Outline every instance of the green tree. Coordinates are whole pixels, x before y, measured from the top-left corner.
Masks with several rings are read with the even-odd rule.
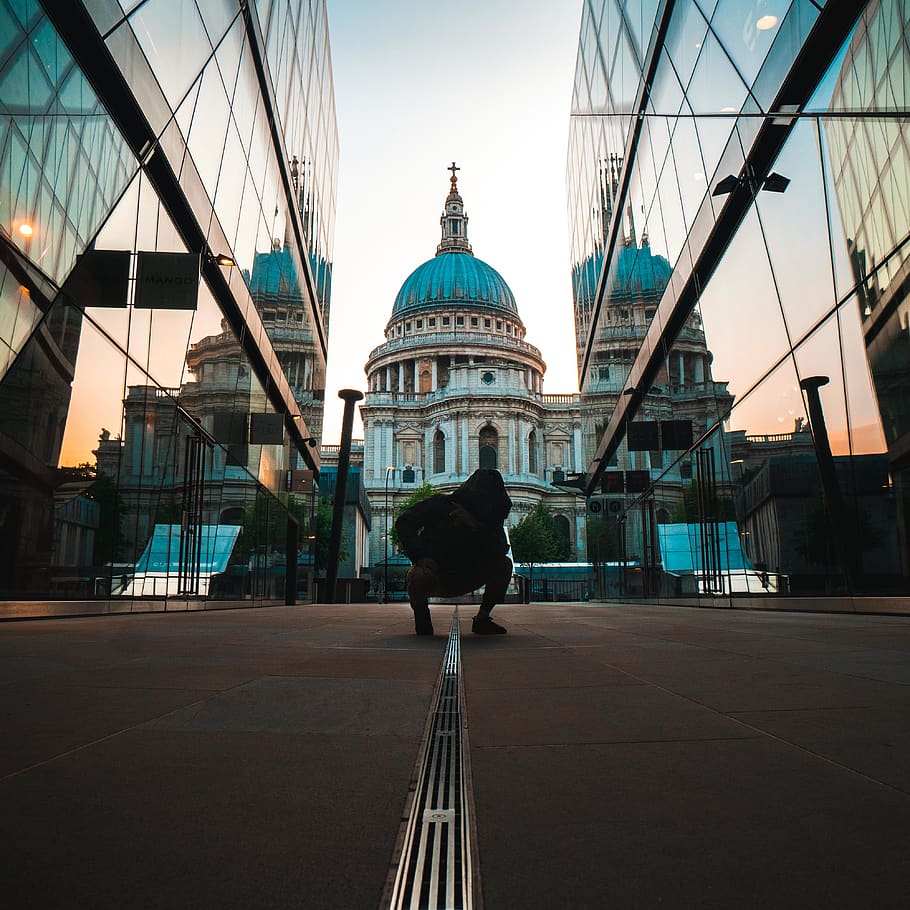
[[[620,553],[620,545],[619,540],[620,526],[618,521],[594,517],[588,517],[586,529],[587,551],[590,560],[595,563],[608,562],[618,560]]]
[[[309,522],[308,503],[292,495],[282,495],[280,500],[268,494],[261,493],[256,496],[255,501],[246,507],[240,522],[241,531],[232,555],[231,563],[246,564],[254,548],[269,547],[274,551],[284,552],[286,539],[286,526],[288,513],[297,520],[299,528],[299,542],[306,539]]]
[[[399,516],[407,509],[418,502],[425,500],[436,494],[438,490],[426,481],[425,481],[395,508],[390,530],[389,538],[396,547],[400,549],[400,541],[395,524]]]
[[[325,571],[327,566],[333,514],[333,504],[327,500],[320,500],[317,507],[315,518],[315,526],[312,532],[315,536],[313,542],[313,548],[314,570],[317,576],[321,576]],[[343,533],[339,555],[339,560],[344,560],[347,556],[345,545],[348,536]],[[307,525],[303,526],[305,534]]]
[[[121,522],[124,509],[117,485],[113,478],[103,473],[98,473],[96,465],[88,462],[83,462],[73,466],[61,466],[57,472],[57,484],[90,481],[83,491],[85,497],[98,503],[100,511],[99,526],[95,531],[92,558],[93,565],[99,566],[118,561],[124,556],[121,535]]]
[[[700,521],[702,517],[699,510],[699,480],[694,480],[684,491],[682,501],[675,506],[670,520],[675,523],[692,523]],[[713,514],[712,517],[718,521],[730,521],[736,518],[733,500],[728,496],[722,496],[715,490],[713,497],[713,501],[708,504]]]
[[[121,556],[121,520],[123,512],[123,505],[115,480],[101,472],[86,491],[85,495],[99,504],[100,510],[100,522],[95,534],[93,553],[93,564],[98,566],[118,561]]]
[[[557,562],[567,559],[570,553],[570,543],[559,533],[554,517],[541,501],[531,512],[510,529],[510,537],[513,561],[529,564],[529,586],[533,581],[533,566],[538,563]]]

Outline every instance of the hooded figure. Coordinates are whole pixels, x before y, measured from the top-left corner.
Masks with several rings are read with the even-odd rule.
[[[407,576],[407,585],[410,602],[415,615],[415,630],[418,635],[434,634],[427,601],[430,596],[452,596],[468,593],[483,586],[484,593],[479,611],[472,624],[474,634],[504,634],[506,630],[492,621],[490,615],[494,606],[503,599],[512,574],[512,564],[507,555],[508,544],[503,525],[512,505],[498,470],[481,468],[477,470],[451,494],[437,494],[413,505],[399,516],[395,524],[403,551],[414,563]]]

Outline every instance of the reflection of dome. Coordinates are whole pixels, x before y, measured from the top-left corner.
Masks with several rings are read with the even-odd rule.
[[[419,266],[404,282],[395,300],[392,313],[393,318],[411,310],[463,304],[475,304],[505,311],[517,316],[517,308],[513,294],[501,275],[489,265],[466,252],[444,252]]]
[[[620,249],[613,274],[612,289],[609,297],[611,301],[620,298],[639,298],[649,296],[660,296],[669,282],[673,270],[665,256],[652,254],[650,247],[643,238],[642,246],[629,245]]]
[[[290,246],[276,248],[269,252],[255,254],[252,273],[248,278],[249,289],[254,297],[290,298],[296,301],[302,300],[297,265]]]

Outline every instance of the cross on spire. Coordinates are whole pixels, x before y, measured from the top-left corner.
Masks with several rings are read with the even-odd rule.
[[[456,172],[462,168],[457,167],[454,161],[453,161],[451,166],[447,170],[451,171],[452,175],[450,179],[451,183],[451,192],[457,192],[457,179]]]

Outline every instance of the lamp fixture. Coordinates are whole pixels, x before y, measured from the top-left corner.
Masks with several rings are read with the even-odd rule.
[[[791,180],[775,172],[771,172],[765,179],[762,185],[762,189],[770,192],[781,193],[785,192]]]
[[[753,192],[760,190],[777,193],[784,193],[790,183],[790,179],[773,171],[760,181],[754,178],[729,175],[718,182],[712,190],[712,197],[727,195],[742,186],[750,186],[754,188]]]
[[[317,445],[317,439],[314,437],[306,437],[303,441],[312,448],[315,448]],[[294,419],[299,419],[298,417]]]
[[[729,194],[739,185],[739,179],[733,175],[728,175],[716,184],[712,192],[712,197]]]
[[[760,30],[765,31],[772,29],[778,22],[778,17],[773,15],[766,15],[759,18],[756,23],[756,27]]]
[[[34,233],[34,229],[32,225],[28,222],[24,222],[19,225],[18,230],[21,235],[26,238],[31,238]]]
[[[212,255],[213,260],[218,266],[231,268],[236,266],[236,261],[230,255],[223,253]]]

